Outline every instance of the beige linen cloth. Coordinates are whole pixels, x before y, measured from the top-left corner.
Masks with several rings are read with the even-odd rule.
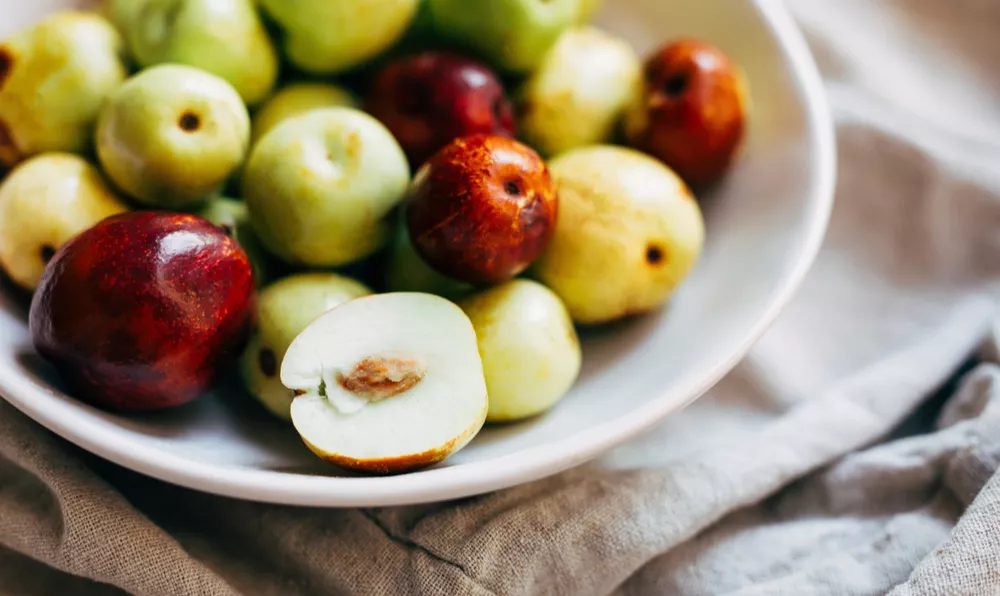
[[[837,202],[826,246],[798,297],[746,360],[704,399],[596,463],[543,481],[455,503],[371,510],[313,510],[239,502],[168,486],[99,461],[59,440],[5,404],[0,407],[0,594],[294,594],[827,595],[1000,595],[1000,372],[993,302],[1000,294],[1000,0],[789,0],[824,70],[838,125],[840,174]]]

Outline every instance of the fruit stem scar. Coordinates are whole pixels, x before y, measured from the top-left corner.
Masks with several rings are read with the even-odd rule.
[[[52,245],[48,244],[43,244],[40,249],[40,255],[43,262],[47,264],[54,256],[56,251]]]
[[[684,73],[670,77],[664,84],[664,90],[667,96],[675,98],[684,93],[688,85],[688,77]]]
[[[0,87],[1,89],[9,76],[13,66],[13,57],[8,49],[4,48],[0,48]]]
[[[273,377],[277,372],[277,361],[275,353],[269,348],[262,348],[258,354],[258,363],[262,373],[268,377]]]
[[[663,261],[665,256],[662,247],[651,243],[647,248],[646,253],[646,260],[651,265],[658,265]]]
[[[350,372],[337,372],[337,381],[340,386],[354,394],[374,402],[401,394],[416,386],[426,376],[426,367],[418,360],[410,359],[378,357],[363,358]]]
[[[191,111],[185,111],[180,117],[178,121],[178,125],[184,132],[193,132],[199,129],[201,124],[199,116]]]

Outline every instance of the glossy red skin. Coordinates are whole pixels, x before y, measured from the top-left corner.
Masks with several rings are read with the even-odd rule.
[[[459,55],[445,52],[424,52],[392,61],[378,73],[366,98],[366,110],[384,124],[399,142],[415,170],[433,154],[457,137],[484,134],[513,137],[515,132],[514,110],[497,75],[482,63]]]
[[[691,186],[700,187],[716,182],[732,167],[744,136],[747,101],[743,75],[726,54],[714,46],[696,40],[684,39],[664,46],[650,56],[644,66],[646,93],[647,127],[629,140],[635,147],[656,157],[672,168]],[[686,81],[682,88],[669,88],[678,80]]]
[[[250,262],[242,248],[219,228],[198,216],[145,211],[111,216],[62,246],[47,266],[30,306],[29,323],[32,339],[38,353],[54,365],[79,399],[103,408],[127,412],[160,410],[190,402],[206,392],[247,341],[256,315],[256,297]]]
[[[549,242],[556,223],[558,208],[557,191],[546,164],[534,150],[514,140],[504,137],[480,135],[456,139],[429,159],[414,179],[407,208],[407,224],[415,249],[431,267],[454,279],[480,285],[501,283],[523,272],[541,253]],[[513,194],[507,189],[515,184],[517,192]]]

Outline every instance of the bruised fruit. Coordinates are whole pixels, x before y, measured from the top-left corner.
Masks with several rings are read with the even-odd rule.
[[[233,86],[247,104],[256,104],[267,96],[275,85],[278,74],[278,55],[258,15],[255,0],[127,0],[132,6],[122,6],[116,11],[120,28],[136,61],[144,67],[165,63],[183,64],[200,68],[225,80]],[[119,0],[113,4],[126,5],[126,0]]]
[[[435,152],[457,137],[479,134],[513,136],[515,127],[512,107],[497,76],[486,66],[474,60],[449,52],[426,52],[401,58],[386,65],[377,76],[367,96],[365,109],[386,125],[400,143],[415,169]]]
[[[570,316],[562,302],[551,290],[534,281],[517,279],[505,283],[463,300],[459,304],[470,318],[475,328],[489,395],[488,422],[513,421],[537,415],[550,409],[570,390],[580,371],[582,359],[581,347]]]
[[[335,267],[361,260],[383,247],[392,233],[392,211],[405,195],[410,175],[406,159],[397,142],[383,125],[367,114],[352,108],[325,108],[285,121],[270,132],[256,145],[245,167],[243,188],[254,226],[266,247],[289,263],[317,267]]]
[[[248,210],[245,202],[225,197],[216,197],[195,213],[218,226],[223,232],[237,240],[250,259],[257,287],[264,286],[280,273],[281,265],[265,248],[258,237],[251,224]]]
[[[734,163],[744,138],[749,102],[744,73],[722,50],[703,42],[687,39],[666,45],[651,55],[644,64],[644,90],[628,109],[624,124],[629,144],[656,157],[673,169],[691,186],[699,187],[713,183],[723,176]]]
[[[400,472],[436,463],[463,447],[476,435],[485,421],[488,405],[486,385],[475,332],[469,319],[458,306],[438,296],[416,293],[389,293],[351,300],[315,319],[290,345],[281,364],[281,382],[298,395],[292,402],[291,415],[295,428],[309,448],[321,458],[347,468],[383,473]]]
[[[609,146],[595,146],[568,151],[549,163],[560,194],[560,213],[551,243],[535,264],[534,275],[562,298],[575,322],[587,324],[602,323],[651,310],[663,304],[688,275],[700,256],[705,234],[701,211],[688,188],[676,174],[657,160],[631,149]]]
[[[77,12],[59,12],[22,31],[0,44],[0,166],[10,167],[29,156],[48,151],[83,153],[90,149],[94,124],[105,101],[125,80],[127,73],[122,56],[123,42],[111,24],[96,14]]]
[[[294,338],[321,314],[349,300],[371,294],[371,289],[354,280],[334,273],[300,273],[282,279],[261,290],[258,301],[258,321],[257,328],[241,359],[241,373],[246,389],[270,411],[280,418],[290,420],[290,408],[293,396],[292,391],[282,385],[278,375],[285,353]]]
[[[427,0],[430,19],[442,36],[478,52],[499,69],[512,74],[524,74],[533,70],[561,33],[572,25],[580,16],[580,0]]]
[[[456,139],[428,160],[414,178],[407,207],[407,225],[415,248],[427,263],[440,272],[457,280],[477,284],[495,284],[514,277],[524,271],[545,248],[555,226],[558,204],[556,189],[546,165],[537,153],[525,145],[505,137],[479,135]]]
[[[254,145],[268,132],[283,121],[316,109],[332,107],[358,107],[359,101],[350,91],[334,85],[318,83],[297,83],[282,88],[266,101],[254,115],[252,119],[252,137],[251,144]]]
[[[112,96],[99,119],[96,137],[98,154],[102,166],[115,185],[141,203],[162,208],[182,208],[200,203],[219,190],[244,159],[249,143],[249,117],[245,106],[236,91],[225,80],[193,67],[173,64],[150,67],[129,80]]]
[[[354,68],[384,52],[402,37],[417,13],[419,0],[258,0],[260,6],[281,31],[285,53],[292,64],[302,70],[315,74],[333,74]]]
[[[640,89],[641,65],[638,57],[627,42],[593,27],[582,27],[569,30],[563,34],[522,88],[520,102],[521,137],[543,155],[554,155],[575,147],[609,141],[628,103]]]
[[[34,290],[48,262],[62,245],[76,235],[107,217],[126,211],[127,207],[108,187],[97,169],[81,157],[65,153],[44,153],[22,162],[0,185],[0,265],[13,281],[28,290]]]
[[[98,406],[119,411],[157,411],[192,401],[208,390],[221,372],[241,350],[251,330],[255,311],[255,291],[249,259],[236,242],[214,225],[201,217],[164,212],[134,212],[109,217],[75,237],[58,250],[44,273],[32,301],[29,318],[30,333],[37,352],[53,364],[78,398]]]

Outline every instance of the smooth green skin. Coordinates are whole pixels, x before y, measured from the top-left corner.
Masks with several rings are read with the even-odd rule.
[[[451,279],[439,273],[428,265],[419,255],[412,244],[405,221],[401,218],[392,242],[386,269],[385,285],[388,292],[416,292],[433,294],[452,299],[466,295],[475,289],[473,285]]]
[[[580,7],[579,0],[427,0],[432,19],[441,34],[479,52],[497,68],[512,74],[523,74],[533,70],[562,33],[576,21]]]
[[[116,11],[116,19],[132,53],[139,65],[143,67],[166,63],[184,64],[200,68],[229,82],[247,104],[254,105],[266,98],[274,88],[279,70],[278,54],[259,17],[253,0],[133,0],[129,2],[117,1],[122,7]]]
[[[19,164],[0,184],[0,266],[12,280],[25,289],[34,291],[46,267],[43,246],[58,249],[78,234],[107,217],[127,211],[127,207],[107,185],[97,168],[76,154],[54,152],[37,155]]]
[[[628,42],[593,27],[585,26],[569,30],[562,35],[524,85],[519,102],[521,114],[519,120],[520,133],[524,140],[544,155],[555,155],[576,147],[608,142],[614,134],[615,128],[632,98],[641,93],[642,76],[640,60]]]
[[[255,147],[246,165],[243,187],[253,224],[267,248],[289,263],[315,267],[339,267],[365,258],[384,246],[392,234],[394,221],[388,215],[404,198],[410,178],[409,166],[402,150],[389,131],[378,121],[362,111],[351,108],[324,108],[287,120],[268,133]]]
[[[277,373],[272,376],[265,375],[260,366],[260,354],[262,350],[270,350],[275,354],[276,371],[280,371],[283,358],[292,341],[319,315],[349,300],[372,294],[371,289],[354,280],[334,273],[303,273],[281,279],[262,290],[258,296],[258,326],[241,359],[240,367],[242,377],[246,387],[267,409],[280,418],[291,422],[290,409],[293,396],[290,390],[283,386]]]
[[[568,311],[555,293],[539,283],[523,279],[515,279],[463,300],[459,304],[470,318],[476,331],[489,397],[488,422],[503,422],[519,420],[540,414],[552,408],[571,388],[580,372],[582,356],[579,340]]]
[[[0,45],[0,54],[9,57],[9,69],[6,76],[0,80],[0,130],[9,141],[0,141],[0,165],[11,166],[29,156],[48,151],[84,153],[90,149],[94,125],[107,98],[126,80],[127,72],[123,60],[123,42],[111,24],[97,14],[61,11],[17,33]]]
[[[193,67],[180,65],[160,65],[144,70],[121,86],[109,101],[99,119],[96,136],[98,156],[106,173],[119,188],[141,203],[162,208],[183,208],[198,204],[217,191],[244,160],[249,145],[250,123],[246,108],[237,92],[225,80]],[[187,131],[181,127],[182,116],[187,113],[194,114],[201,120],[197,130]]]
[[[700,208],[683,181],[669,168],[653,158],[632,149],[603,145],[572,150],[550,161],[549,167],[558,188],[560,204],[555,231],[548,247],[533,266],[532,275],[558,294],[577,323],[598,324],[651,310],[665,303],[694,267],[701,253],[705,231]],[[650,248],[658,248],[661,259],[653,264],[646,258]]]
[[[284,51],[290,61],[300,69],[316,74],[333,74],[351,69],[375,57],[389,48],[401,38],[416,14],[420,0],[259,0],[260,7],[282,28],[285,37]]]
[[[318,83],[298,83],[280,89],[262,105],[252,118],[251,125],[251,145],[255,145],[265,134],[289,118],[301,115],[316,109],[332,107],[345,107],[360,108],[360,100],[352,93],[346,89],[335,85]]]
[[[247,254],[250,260],[255,280],[258,287],[264,286],[277,276],[281,268],[277,259],[270,254],[261,242],[251,224],[248,208],[243,201],[224,197],[218,197],[211,200],[200,210],[196,214],[227,230],[231,233]]]
[[[98,12],[106,18],[120,31],[126,30],[133,22],[144,4],[144,0],[104,0],[98,8]]]

